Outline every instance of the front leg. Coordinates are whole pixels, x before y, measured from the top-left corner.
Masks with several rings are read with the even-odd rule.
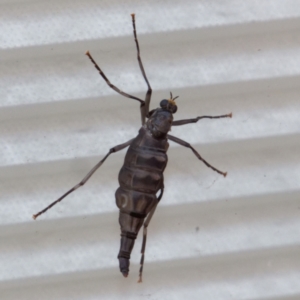
[[[172,126],[176,126],[183,125],[191,123],[195,123],[199,121],[201,119],[207,118],[211,119],[224,118],[228,117],[232,118],[232,113],[229,114],[217,116],[200,116],[195,118],[179,120],[175,121],[173,121]]]

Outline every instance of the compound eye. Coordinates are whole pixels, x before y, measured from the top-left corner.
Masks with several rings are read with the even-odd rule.
[[[175,105],[176,106],[172,105],[171,109],[173,114],[176,113],[177,109],[177,106]]]
[[[167,108],[168,106],[168,100],[165,99],[161,101],[160,104],[161,108]]]

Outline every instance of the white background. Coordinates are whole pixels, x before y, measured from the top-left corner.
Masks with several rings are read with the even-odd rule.
[[[33,1],[0,0],[0,284],[0,299],[23,299],[205,299],[294,300],[300,298],[300,118],[300,0],[231,1],[227,0],[110,1],[88,0]],[[109,88],[84,54],[88,49],[110,80],[122,90],[143,98],[147,88],[138,66],[130,15],[136,12],[136,22],[143,63],[153,90],[151,108],[157,107],[161,99],[168,98],[170,91],[179,96],[176,119],[233,112],[233,119],[202,120],[195,124],[172,128],[171,134],[190,142],[207,161],[229,174],[225,179],[204,166],[189,149],[170,142],[169,162],[165,175],[165,193],[149,227],[143,283],[137,285],[141,240],[139,236],[132,254],[130,276],[125,280],[118,269],[119,229],[114,193],[118,186],[117,177],[125,151],[112,155],[85,186],[68,197],[34,222],[31,217],[76,184],[112,147],[135,137],[140,126],[139,103],[121,96]]]

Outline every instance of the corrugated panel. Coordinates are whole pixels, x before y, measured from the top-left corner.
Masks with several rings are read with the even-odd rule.
[[[214,299],[289,300],[300,299],[300,164],[300,99],[300,6],[297,0],[233,1],[95,1],[0,1],[0,43],[1,49],[0,96],[0,217],[0,291],[1,299],[145,299]],[[172,134],[188,141],[211,163],[228,174],[226,179],[208,169],[187,149],[170,142],[169,164],[165,173],[165,194],[149,227],[143,283],[137,285],[141,240],[140,235],[132,254],[130,276],[125,280],[119,272],[117,257],[119,245],[118,211],[115,205],[114,192],[118,186],[117,177],[125,151],[112,155],[86,185],[34,222],[31,216],[57,198],[75,184],[107,153],[108,149],[135,136],[140,125],[139,107],[137,102],[119,96],[106,85],[84,53],[89,50],[112,82],[127,92],[144,98],[146,87],[138,67],[130,17],[131,12],[136,12],[137,28],[144,66],[153,89],[152,108],[157,107],[161,99],[168,97],[170,90],[179,97],[176,119],[233,112],[234,119],[204,120],[194,124],[173,128]]]

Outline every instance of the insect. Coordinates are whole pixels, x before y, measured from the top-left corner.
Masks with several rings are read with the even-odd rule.
[[[144,100],[123,92],[110,82],[106,76],[94,60],[88,50],[86,54],[99,72],[110,88],[123,96],[140,102],[141,121],[142,125],[136,137],[124,143],[111,148],[104,158],[90,170],[88,174],[81,181],[55,201],[38,213],[33,215],[33,219],[35,219],[80,187],[83,186],[111,154],[119,151],[129,146],[118,179],[120,185],[115,194],[116,204],[119,209],[119,222],[121,230],[121,243],[118,257],[120,270],[124,277],[127,277],[129,272],[130,256],[138,233],[143,225],[143,235],[139,275],[139,282],[142,282],[142,277],[147,234],[147,228],[149,224],[157,206],[163,195],[164,189],[164,180],[163,173],[166,167],[168,159],[167,152],[169,146],[168,139],[180,145],[191,149],[198,159],[202,161],[205,165],[225,177],[228,174],[217,169],[210,164],[188,143],[174,136],[168,134],[172,126],[179,126],[191,123],[195,123],[202,119],[207,118],[212,119],[232,117],[232,113],[216,116],[202,116],[189,119],[177,120],[173,121],[173,116],[177,110],[177,105],[175,101],[179,96],[173,97],[171,92],[169,99],[165,99],[160,102],[160,107],[149,111],[152,90],[144,69],[140,55],[140,50],[136,32],[135,19],[135,14],[131,14],[132,20],[134,38],[137,50],[137,58],[140,69],[148,88]]]

